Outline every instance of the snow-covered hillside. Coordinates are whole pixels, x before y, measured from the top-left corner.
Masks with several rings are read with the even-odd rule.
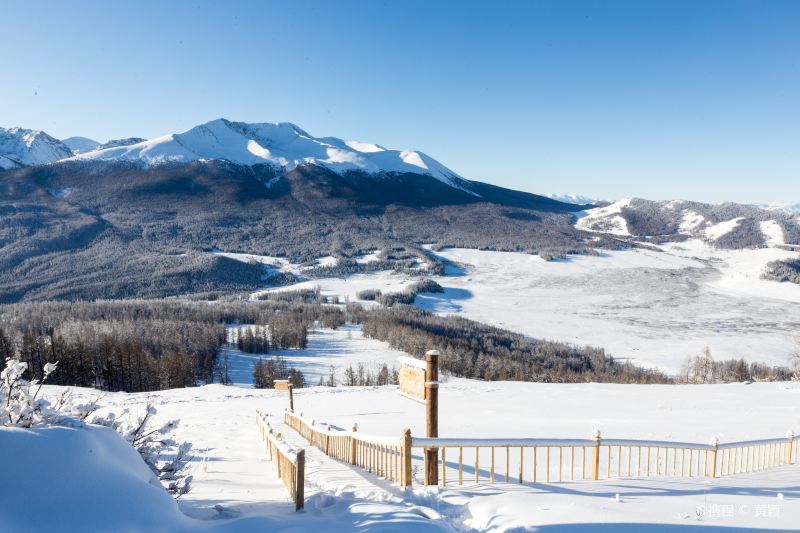
[[[0,126],[0,169],[11,169],[34,165],[48,164],[72,156],[72,151],[67,145],[43,132],[15,127],[6,129]]]
[[[576,227],[587,231],[609,233],[620,236],[643,238],[657,237],[678,240],[688,237],[701,238],[719,247],[733,249],[769,246],[797,245],[800,232],[800,219],[790,208],[772,209],[734,203],[710,204],[680,200],[657,202],[633,198],[620,200],[609,205],[587,210],[577,220]]]
[[[703,526],[735,526],[762,530],[794,528],[800,518],[797,465],[757,473],[712,479],[641,478],[551,483],[488,483],[488,462],[480,462],[481,483],[474,483],[472,449],[464,449],[464,487],[457,486],[457,459],[449,456],[448,487],[435,489],[421,488],[421,452],[413,453],[415,488],[407,492],[362,470],[328,458],[280,421],[287,404],[286,392],[210,385],[142,394],[106,393],[99,398],[101,415],[128,410],[137,416],[148,402],[157,405],[156,424],[180,418],[175,438],[193,442],[193,489],[175,503],[158,487],[147,482],[149,472],[125,444],[108,430],[0,430],[0,453],[9,458],[15,482],[0,485],[0,500],[7,504],[0,515],[0,529],[11,531],[199,531],[218,532],[272,531],[309,532],[481,531],[497,533],[535,530],[563,532],[617,531],[654,533]],[[497,437],[586,438],[597,428],[605,438],[640,438],[704,443],[714,436],[723,441],[783,437],[787,430],[800,428],[797,384],[676,385],[540,384],[453,379],[440,386],[440,435],[444,437]],[[425,427],[424,407],[390,387],[315,387],[295,391],[295,409],[321,424],[346,429],[357,423],[361,433],[399,438],[404,427],[421,436]],[[306,448],[306,509],[296,514],[262,445],[254,420],[256,408],[271,414],[274,427],[296,446]],[[98,400],[96,390],[73,389],[77,402]],[[47,386],[45,395],[54,399],[63,388]],[[517,453],[511,453],[510,469],[518,471]],[[63,491],[66,478],[73,490]],[[75,458],[64,462],[65,452]]]
[[[609,233],[624,236],[630,235],[625,218],[621,216],[622,210],[630,205],[632,199],[626,198],[615,202],[606,206],[599,207],[585,211],[583,216],[579,217],[576,224],[578,228],[587,231]]]
[[[304,164],[317,164],[336,172],[359,171],[370,173],[412,173],[429,175],[452,185],[457,185],[459,176],[434,159],[421,152],[388,149],[376,144],[345,140],[333,137],[316,138],[292,123],[246,123],[217,119],[182,132],[124,146],[114,147],[77,155],[76,159],[97,161],[130,160],[150,165],[171,162],[187,162],[205,159],[220,159],[243,165],[268,164],[288,170]]]

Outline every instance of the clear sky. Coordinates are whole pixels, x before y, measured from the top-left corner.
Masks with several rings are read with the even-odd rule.
[[[147,1],[123,2],[0,0],[0,125],[42,129],[59,138],[79,135],[101,140],[132,136],[150,137],[183,130],[218,117],[244,121],[292,121],[316,136],[335,136],[424,151],[463,176],[528,191],[577,193],[599,198],[637,196],[655,199],[687,198],[707,201],[800,202],[800,1],[522,1],[518,2],[414,1]]]

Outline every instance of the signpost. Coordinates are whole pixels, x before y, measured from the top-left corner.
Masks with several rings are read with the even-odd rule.
[[[439,352],[435,350],[431,350],[426,353],[426,373],[425,390],[426,412],[426,429],[427,437],[432,438],[438,438],[438,362]],[[438,448],[425,448],[425,484],[434,486],[438,485]]]
[[[438,438],[438,363],[439,351],[431,350],[426,353],[425,361],[407,357],[398,357],[401,367],[398,375],[401,394],[426,404],[426,436],[430,438]],[[438,485],[438,448],[426,448],[424,453],[425,461],[425,485]]]
[[[419,401],[425,401],[425,381],[426,365],[424,361],[408,357],[402,356],[397,359],[401,366],[398,376],[400,391],[402,394]]]

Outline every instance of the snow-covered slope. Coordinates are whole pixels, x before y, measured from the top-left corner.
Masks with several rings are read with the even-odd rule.
[[[102,150],[112,148],[128,146],[144,142],[147,140],[139,137],[128,137],[130,138],[118,139],[113,139],[106,142],[100,145],[95,149]]]
[[[621,216],[622,210],[630,205],[632,199],[628,198],[617,201],[607,206],[591,209],[586,211],[584,216],[578,219],[576,226],[580,229],[588,231],[608,233],[625,236],[630,235],[625,218]]]
[[[0,169],[11,169],[34,165],[48,164],[71,156],[73,151],[62,142],[41,131],[25,129],[16,127],[7,129],[0,127]]]
[[[363,171],[371,174],[382,173],[412,173],[429,175],[451,185],[458,186],[459,176],[434,159],[419,151],[391,150],[378,145],[329,137],[315,138],[294,124],[288,123],[257,123],[253,124],[217,119],[181,133],[168,135],[126,146],[114,147],[79,155],[74,159],[101,161],[129,160],[151,165],[172,162],[182,163],[206,159],[220,159],[243,165],[268,164],[288,170],[304,164],[317,164],[340,174],[349,171]]]
[[[622,200],[606,206],[587,210],[575,225],[580,229],[643,238],[657,237],[678,240],[689,238],[701,238],[719,247],[734,249],[774,246],[797,245],[800,232],[800,217],[794,215],[790,209],[768,209],[756,206],[731,203],[707,204],[683,200],[664,201],[658,202],[634,198]]]

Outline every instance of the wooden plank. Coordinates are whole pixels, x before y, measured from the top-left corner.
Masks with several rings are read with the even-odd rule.
[[[398,375],[400,391],[407,395],[420,400],[425,400],[425,371],[418,368],[408,366],[404,366],[400,368]]]

